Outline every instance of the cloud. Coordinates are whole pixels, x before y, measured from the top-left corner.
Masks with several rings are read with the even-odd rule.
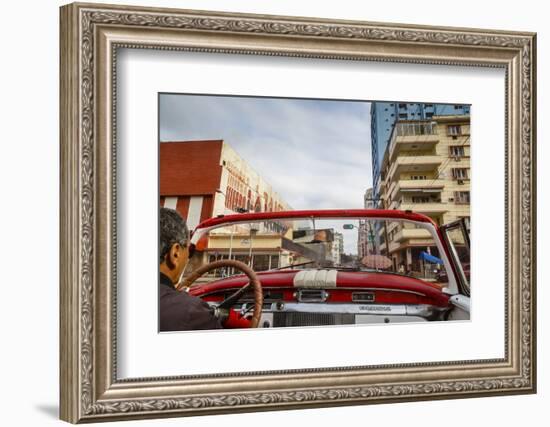
[[[160,141],[169,141],[203,139],[224,139],[295,209],[359,208],[363,206],[364,191],[371,186],[372,178],[370,120],[370,102],[245,97],[163,94],[160,98]],[[351,244],[347,241],[346,250]]]

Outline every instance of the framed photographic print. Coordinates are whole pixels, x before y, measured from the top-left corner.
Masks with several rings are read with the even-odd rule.
[[[536,391],[535,278],[535,34],[527,33],[86,4],[71,4],[61,9],[61,419],[74,422],[177,416],[525,393]]]

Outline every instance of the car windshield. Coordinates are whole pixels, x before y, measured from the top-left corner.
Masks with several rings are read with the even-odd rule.
[[[188,273],[207,263],[223,259],[234,259],[249,265],[257,272],[273,270],[317,268],[333,268],[343,270],[370,271],[380,271],[411,276],[431,281],[437,281],[441,271],[445,270],[436,244],[430,232],[423,224],[398,220],[363,219],[343,218],[339,219],[313,218],[301,218],[293,220],[284,219],[249,222],[218,226],[202,234],[196,243],[196,250],[187,269]],[[201,280],[205,281],[228,277],[241,273],[233,268],[220,268]]]

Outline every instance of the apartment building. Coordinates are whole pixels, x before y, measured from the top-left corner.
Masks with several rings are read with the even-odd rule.
[[[470,219],[470,115],[455,115],[453,116],[434,116],[429,120],[404,120],[396,122],[391,134],[388,146],[383,157],[379,189],[384,208],[415,211],[430,216],[439,226],[464,217]],[[425,252],[437,256],[438,252],[426,230],[416,228],[412,225],[393,223],[386,227],[377,230],[381,251],[389,255],[396,266],[403,265],[410,271],[420,270],[419,261],[420,253]]]
[[[384,154],[389,143],[393,128],[397,121],[412,120],[430,120],[435,116],[452,116],[465,115],[469,116],[470,112],[470,106],[462,104],[455,105],[451,104],[415,103],[391,101],[393,102],[373,102],[371,105],[371,137],[373,188],[373,198],[378,199],[380,195],[380,177],[382,169],[382,163]]]

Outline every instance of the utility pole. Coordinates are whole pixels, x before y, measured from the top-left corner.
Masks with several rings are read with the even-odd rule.
[[[389,244],[387,226],[387,222],[388,221],[384,220],[384,230],[386,246],[386,252],[389,257]],[[384,210],[385,209],[387,209],[386,203],[386,199],[376,198],[366,198],[365,201],[371,201],[375,203],[377,206],[378,202],[382,202]],[[374,241],[373,243],[373,248],[374,246]]]
[[[386,252],[389,259],[390,254],[389,247],[389,238],[387,228],[387,220],[384,220],[384,229],[386,245]],[[383,198],[382,201],[384,205],[384,209],[387,209],[386,202],[385,198],[384,200]]]
[[[367,239],[371,242],[372,246],[372,254],[374,254],[376,253],[376,249],[374,239],[374,234],[372,225],[369,220],[369,222],[367,222],[368,228],[368,235]],[[367,246],[368,248],[368,244],[367,242]]]

